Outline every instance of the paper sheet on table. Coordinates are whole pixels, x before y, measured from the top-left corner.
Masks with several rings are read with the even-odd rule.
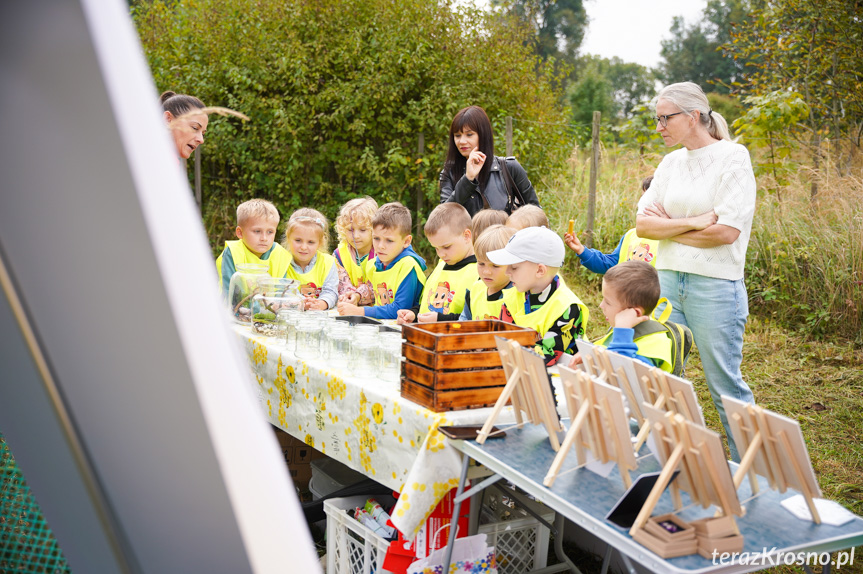
[[[823,524],[834,526],[840,526],[852,520],[856,516],[837,502],[821,498],[815,498],[814,502],[822,523]],[[812,516],[805,499],[801,493],[781,501],[781,505],[792,514],[801,520],[812,521]]]

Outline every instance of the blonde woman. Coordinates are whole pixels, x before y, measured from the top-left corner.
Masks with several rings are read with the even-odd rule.
[[[745,259],[755,206],[756,186],[748,149],[731,141],[726,121],[710,107],[704,92],[694,82],[671,84],[659,92],[655,104],[657,129],[668,147],[683,146],[665,156],[655,172],[653,181],[639,202],[636,231],[639,237],[658,240],[662,256],[657,262],[662,294],[674,307],[669,320],[689,326],[699,350],[707,383],[725,429],[732,458],[739,461],[739,455],[730,433],[720,397],[726,395],[747,402],[753,402],[753,394],[741,375],[743,336],[748,314],[748,301],[743,279]]]

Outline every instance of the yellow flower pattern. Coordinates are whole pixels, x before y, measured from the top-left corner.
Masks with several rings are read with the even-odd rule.
[[[253,356],[254,364],[257,365],[261,364],[262,366],[267,360],[268,350],[266,346],[256,341],[253,342],[254,347]]]
[[[404,532],[413,532],[447,492],[457,484],[460,465],[437,427],[446,424],[481,424],[486,419],[476,411],[461,411],[443,416],[430,411],[400,397],[397,386],[374,380],[361,380],[354,378],[349,369],[340,369],[316,360],[304,362],[279,348],[269,339],[252,337],[246,328],[234,327],[244,344],[263,413],[271,423],[289,432],[314,448],[402,493],[399,504],[392,513],[394,522]]]
[[[377,424],[381,424],[383,421],[384,413],[383,408],[380,403],[375,403],[372,407],[372,415],[374,420]]]

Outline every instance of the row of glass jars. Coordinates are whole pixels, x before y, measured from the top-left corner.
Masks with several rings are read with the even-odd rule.
[[[364,324],[353,325],[349,322],[331,317],[322,311],[301,311],[289,308],[279,312],[277,319],[277,340],[282,343],[289,352],[294,352],[298,358],[307,360],[321,358],[333,367],[349,371],[352,375],[366,378],[376,376],[382,380],[398,381],[401,361],[401,332],[382,331],[380,326]]]
[[[381,332],[378,325],[356,325],[330,317],[323,311],[304,311],[304,299],[298,291],[298,281],[270,277],[267,265],[241,264],[230,280],[227,296],[234,320],[249,324],[253,333],[277,338],[291,352],[304,359],[324,358],[333,366],[349,370],[352,374],[363,377],[379,376],[380,379],[398,381],[400,372],[401,338],[400,332]]]

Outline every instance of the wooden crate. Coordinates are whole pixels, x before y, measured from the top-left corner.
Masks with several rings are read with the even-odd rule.
[[[403,366],[401,395],[436,412],[490,406],[495,403],[506,381],[494,338],[496,335],[517,340],[520,344],[533,347],[537,337],[536,331],[496,320],[480,321],[452,322],[406,325],[403,329],[403,335],[406,341],[403,345],[404,362]]]
[[[537,334],[534,330],[497,320],[476,320],[478,321],[421,323],[404,326],[402,331],[407,343],[430,350],[435,353],[483,350],[496,350],[495,335],[519,341],[524,346],[531,346],[535,345]]]

